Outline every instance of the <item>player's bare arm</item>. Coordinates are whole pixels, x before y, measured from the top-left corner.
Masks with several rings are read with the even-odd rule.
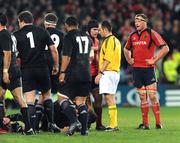
[[[146,59],[147,64],[150,65],[154,65],[155,64],[166,55],[169,51],[169,47],[166,45],[164,46],[163,46],[159,52],[159,54],[154,57],[153,57],[150,59]]]
[[[131,58],[131,51],[126,48],[124,48],[124,54],[127,61],[130,65],[133,65],[134,64],[134,60],[135,59]]]
[[[8,70],[10,65],[11,57],[11,51],[3,51],[4,55],[3,60],[3,80],[5,83],[9,83],[10,82],[9,77]]]
[[[68,56],[62,56],[62,61],[60,73],[59,78],[59,82],[62,83],[64,82],[65,78],[65,73],[68,66],[70,62],[70,59],[72,59]]]
[[[54,67],[53,65],[52,75],[56,75],[58,73],[59,69],[59,58],[57,49],[54,45],[50,45],[49,47],[51,51],[52,56],[54,61]]]

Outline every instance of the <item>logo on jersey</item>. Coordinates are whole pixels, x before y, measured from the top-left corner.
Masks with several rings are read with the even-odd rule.
[[[148,37],[148,35],[146,35],[142,38],[144,38],[145,41]]]
[[[138,41],[136,42],[132,42],[132,45],[136,46],[137,45],[147,45],[147,42],[145,41]]]

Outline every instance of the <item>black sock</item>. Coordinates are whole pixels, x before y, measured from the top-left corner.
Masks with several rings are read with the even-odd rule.
[[[92,111],[88,113],[88,124],[91,124],[95,122],[97,118],[97,114],[96,116],[95,112]]]
[[[24,108],[20,108],[22,109],[20,110],[22,115],[22,119],[25,125],[25,131],[28,131],[31,127],[29,115],[28,108],[26,107],[22,107]]]
[[[87,105],[83,104],[82,104],[78,106],[79,120],[82,126],[81,133],[86,131],[88,126],[87,127],[88,123],[88,116]]]
[[[36,123],[35,125],[36,121],[36,114],[35,105],[33,104],[28,104],[28,108],[30,120],[31,127],[32,127],[35,132],[35,127]]]
[[[0,128],[4,127],[3,126],[3,117],[5,116],[4,107],[3,101],[0,101]]]
[[[42,118],[43,113],[44,111],[44,107],[40,104],[38,104],[34,107],[36,107],[36,129],[38,132],[39,128],[39,124]]]
[[[52,101],[52,99],[47,99],[46,101],[45,99],[43,106],[44,104],[44,112],[47,116],[48,120],[48,122],[53,123],[54,123],[54,105]]]
[[[66,116],[69,120],[70,124],[75,123],[73,122],[77,122],[77,116],[75,106],[70,100],[64,100],[60,102],[60,106],[62,110],[62,111]]]

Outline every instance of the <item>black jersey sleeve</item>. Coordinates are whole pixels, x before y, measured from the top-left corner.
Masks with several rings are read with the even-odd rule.
[[[12,43],[10,35],[7,35],[9,34],[4,32],[1,36],[0,39],[1,43],[0,41],[0,46],[1,46],[3,50],[7,51],[11,51],[11,45]]]
[[[47,30],[44,30],[45,41],[47,46],[54,45],[54,43],[51,38],[49,32],[48,34]]]
[[[63,56],[67,56],[71,57],[73,46],[73,42],[69,34],[67,34],[64,38],[63,42],[64,40],[63,44],[62,53]]]

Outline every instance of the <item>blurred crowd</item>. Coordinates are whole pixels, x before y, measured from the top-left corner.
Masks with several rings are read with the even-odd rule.
[[[162,61],[158,63],[157,67],[157,74],[160,82],[176,84],[180,84],[180,20],[180,0],[30,0],[17,0],[13,3],[12,0],[0,0],[0,12],[5,12],[8,16],[9,21],[9,25],[8,29],[13,32],[17,29],[17,14],[23,10],[27,10],[31,11],[34,15],[35,19],[35,24],[42,25],[42,17],[48,12],[53,12],[58,15],[59,19],[58,27],[61,29],[64,21],[67,16],[72,15],[76,16],[79,20],[81,28],[82,27],[87,24],[89,20],[94,19],[101,21],[107,19],[111,20],[113,25],[113,31],[115,35],[119,38],[123,47],[130,33],[134,31],[134,16],[138,13],[145,13],[149,17],[150,21],[150,27],[152,28],[162,35],[162,36],[168,44],[170,48],[170,52]],[[131,84],[132,82],[131,70],[128,66],[122,53],[121,83]]]

